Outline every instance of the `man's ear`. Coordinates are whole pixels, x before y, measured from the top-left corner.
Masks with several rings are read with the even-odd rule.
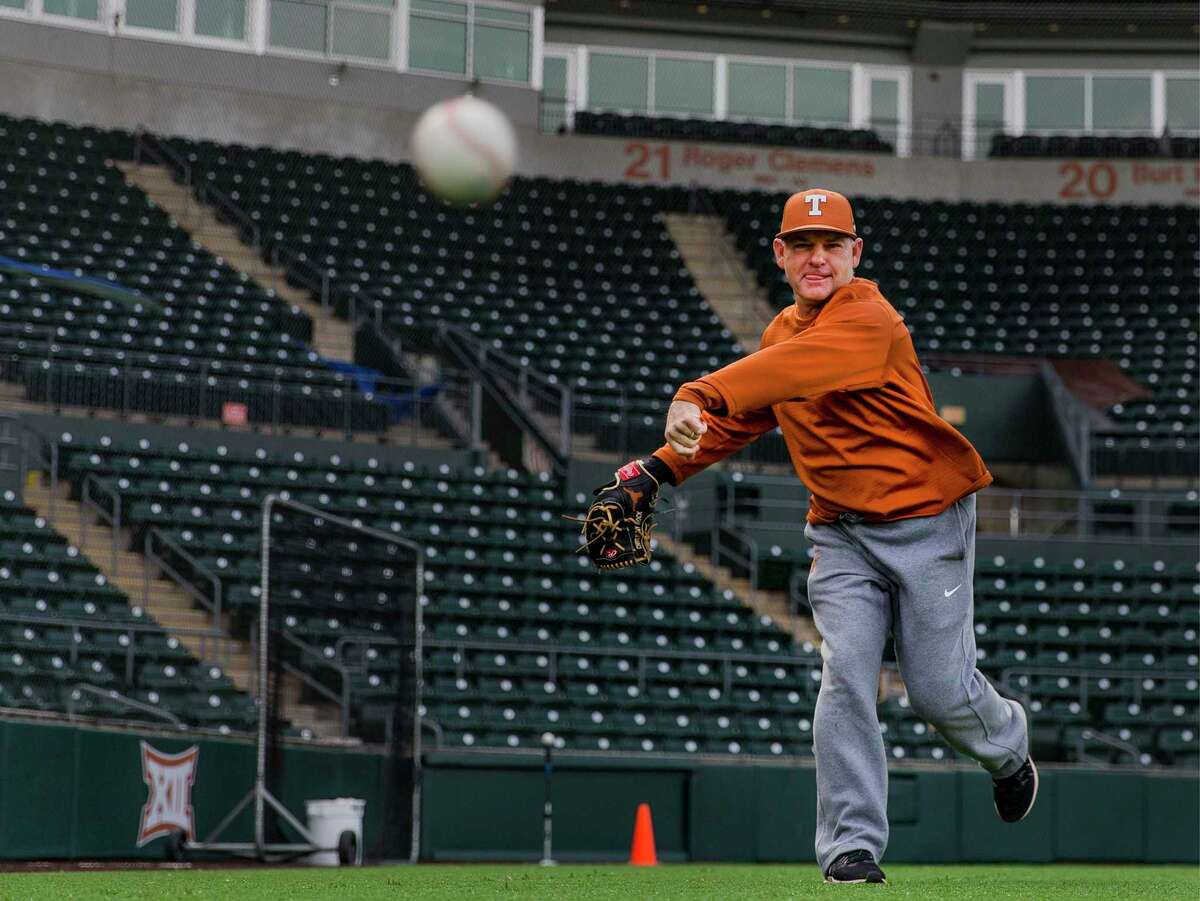
[[[864,246],[863,238],[856,238],[852,246],[852,266],[857,268],[860,262]]]
[[[775,261],[780,270],[784,268],[784,256],[786,247],[782,239],[775,238],[772,245]]]

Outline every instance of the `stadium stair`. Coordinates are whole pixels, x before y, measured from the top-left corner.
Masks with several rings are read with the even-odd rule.
[[[53,496],[50,487],[39,477],[26,485],[24,502],[87,555],[111,585],[133,598],[143,596],[143,567],[148,564],[143,555],[125,550],[117,551],[115,570],[111,551],[114,541],[121,547],[129,546],[130,536],[127,531],[115,536],[109,525],[88,513],[81,503],[71,498],[69,482],[62,482]],[[147,613],[167,631],[209,629],[215,624],[207,613],[196,608],[191,598],[173,580],[151,579],[144,606]],[[280,693],[284,716],[297,729],[310,731],[315,739],[337,740],[340,735],[338,712],[335,706],[301,701],[302,688],[295,676],[284,674]],[[219,623],[228,657],[224,672],[238,690],[253,697],[255,670],[249,644],[231,637],[225,623]],[[179,635],[178,640],[196,659],[204,659],[203,650],[193,636]]]
[[[775,315],[765,290],[733,244],[724,220],[721,216],[686,213],[665,213],[663,217],[666,227],[698,289],[725,326],[737,339],[741,347],[751,350],[758,348],[762,332]]]
[[[514,178],[497,204],[485,210],[452,210],[423,193],[410,166],[175,140],[164,143],[189,164],[199,183],[220,189],[258,224],[267,240],[294,251],[299,262],[327,271],[342,313],[355,298],[381,303],[385,327],[399,335],[421,332],[448,322],[573,389],[583,416],[575,431],[593,431],[612,441],[614,418],[648,427],[658,424],[664,398],[690,373],[713,370],[736,355],[733,337],[699,294],[661,220],[661,210],[687,208],[688,189],[623,186],[541,178]],[[463,259],[449,266],[435,239],[463,243]],[[618,233],[629,235],[633,243],[610,240]]]
[[[267,264],[239,236],[236,229],[220,220],[211,207],[198,201],[189,189],[175,181],[168,170],[160,166],[129,162],[116,162],[128,184],[141,190],[172,217],[177,225],[222,262],[246,274],[266,290],[273,290],[282,300],[300,308],[313,322],[313,334],[310,344],[322,357],[331,360],[352,361],[354,357],[354,333],[352,324],[322,308],[307,291],[288,285],[284,268]]]

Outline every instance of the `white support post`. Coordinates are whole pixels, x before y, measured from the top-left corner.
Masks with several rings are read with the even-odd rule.
[[[862,64],[855,63],[851,67],[851,85],[850,124],[852,128],[870,128],[870,76]]]
[[[585,110],[590,108],[588,78],[588,48],[584,45],[579,45],[574,55],[575,99],[574,109]],[[568,71],[568,77],[572,74]],[[567,95],[570,96],[570,88]]]
[[[911,86],[911,68],[906,67],[897,72],[897,155],[902,158],[911,156],[913,143],[912,93]]]
[[[1093,102],[1093,75],[1087,72],[1084,76],[1084,134],[1092,134],[1094,129],[1092,108]]]
[[[271,0],[249,0],[249,32],[248,36],[250,44],[256,54],[261,55],[265,53],[268,40],[268,30],[269,14],[268,5]]]
[[[1156,136],[1162,136],[1166,129],[1166,106],[1165,99],[1166,79],[1164,71],[1156,71],[1152,73],[1151,112],[1151,133]]]
[[[530,46],[531,50],[530,71],[530,85],[532,89],[540,91],[543,86],[544,28],[544,8],[540,5],[531,9],[531,35]]]
[[[400,71],[407,71],[409,52],[408,42],[409,30],[409,0],[397,0],[393,15],[391,31],[393,48],[392,59],[393,65]]]
[[[725,54],[719,54],[715,57],[714,68],[714,102],[713,115],[716,120],[723,120],[727,118],[728,102],[728,60]]]
[[[1014,73],[1013,88],[1013,109],[1014,117],[1013,126],[1010,134],[1018,136],[1024,135],[1027,120],[1026,111],[1026,79],[1024,70],[1018,70]]]
[[[99,0],[98,9],[99,20],[109,35],[116,35],[127,25],[125,0]],[[118,28],[118,16],[121,24]]]
[[[656,104],[656,88],[655,84],[656,66],[656,56],[652,53],[648,53],[646,111],[648,115],[654,115]]]
[[[177,8],[177,31],[183,37],[185,41],[189,42],[195,37],[195,24],[196,0],[179,0]]]

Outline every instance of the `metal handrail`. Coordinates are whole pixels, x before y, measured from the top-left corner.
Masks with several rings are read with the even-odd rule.
[[[424,716],[420,719],[422,728],[426,728],[434,734],[435,742],[433,750],[438,750],[444,745],[444,732],[441,726],[434,720]]]
[[[300,680],[309,687],[338,706],[341,732],[342,738],[349,737],[349,716],[350,712],[349,691],[349,677],[347,669],[335,660],[326,659],[320,651],[302,640],[289,630],[281,630],[279,634],[281,638],[298,648],[304,658],[310,658],[320,665],[332,669],[341,679],[341,693],[335,692],[315,679],[311,675],[283,661],[282,665],[285,670]]]
[[[222,584],[218,576],[205,566],[157,527],[153,527],[146,530],[144,542],[143,595],[144,606],[149,606],[149,567],[152,562],[162,572],[166,572],[178,586],[209,611],[215,624],[221,624],[222,602]],[[191,565],[194,571],[208,580],[213,585],[213,596],[209,598],[154,550],[155,540],[160,542]]]
[[[512,654],[521,653],[548,655],[548,674],[555,679],[558,671],[556,658],[561,655],[599,656],[633,658],[638,661],[638,687],[644,690],[649,670],[647,663],[651,660],[696,660],[721,666],[724,691],[732,689],[732,668],[739,664],[765,664],[802,666],[811,671],[819,671],[819,653],[815,650],[806,656],[792,655],[748,654],[724,651],[698,652],[636,648],[620,649],[616,648],[467,641],[425,638],[422,645],[426,648],[438,648],[460,651],[492,651]],[[335,644],[335,659],[343,660],[346,648],[358,645],[386,645],[399,646],[403,643],[392,637],[343,636]],[[805,695],[813,695],[813,681],[805,682]],[[460,660],[459,671],[465,673],[465,667]],[[352,673],[356,671],[354,667],[348,665],[347,670]]]
[[[289,247],[278,243],[270,243],[268,253],[268,257],[272,266],[277,267],[282,263],[291,273],[296,278],[308,287],[311,292],[316,294],[323,310],[329,310],[332,306],[332,291],[328,271],[318,268]]]
[[[105,689],[86,683],[76,683],[68,695],[66,704],[68,717],[74,720],[75,716],[74,710],[77,699],[73,696],[76,691],[95,695],[108,700],[116,701],[132,709],[164,719],[181,731],[188,728],[184,722],[169,712],[126,696],[113,689]]]
[[[1088,680],[1095,678],[1122,679],[1133,680],[1132,703],[1141,704],[1145,690],[1142,681],[1147,680],[1175,682],[1197,681],[1198,677],[1194,673],[1189,675],[1178,671],[1160,671],[1132,670],[1085,667],[1010,666],[1001,670],[1000,677],[1002,684],[1009,685],[1010,679],[1021,675],[1036,676],[1072,676],[1079,679],[1079,702],[1085,706],[1088,702]]]
[[[106,521],[112,534],[110,540],[110,561],[111,577],[115,579],[119,573],[119,561],[120,555],[118,549],[122,519],[122,500],[120,495],[93,474],[89,474],[84,477],[81,487],[80,520],[80,546],[86,546],[87,540],[88,521],[86,513],[89,508],[94,511],[99,519]],[[112,503],[112,511],[107,510],[91,496],[93,489],[108,496]]]
[[[312,293],[316,294],[323,309],[329,311],[335,309],[340,294],[333,288],[329,271],[315,265],[287,246],[272,242],[267,253],[268,258],[274,267],[283,262],[291,275],[307,286]],[[384,305],[383,300],[361,292],[350,292],[346,301],[346,319],[351,323],[370,322],[386,333],[383,314]],[[226,201],[235,209],[240,210],[230,199]]]
[[[21,472],[22,455],[20,453],[21,444],[20,431],[21,427],[20,420],[15,413],[0,412],[0,471],[19,471],[23,483],[23,472]],[[15,453],[18,459],[14,461],[10,456]]]
[[[1094,740],[1127,754],[1133,757],[1135,762],[1141,764],[1140,751],[1135,745],[1087,726],[1087,728],[1082,729],[1076,740],[1076,753],[1080,762],[1104,762],[1095,760],[1087,754],[1086,745],[1088,740]]]
[[[562,382],[551,379],[548,375],[521,362],[509,354],[482,342],[465,330],[448,322],[440,327],[447,333],[452,334],[461,342],[474,348],[481,366],[493,374],[502,376],[513,390],[517,401],[527,410],[532,412],[527,395],[533,394],[546,405],[552,405],[558,407],[559,429],[559,449],[564,456],[570,456],[572,432],[570,426],[571,420],[572,392],[570,386]]]
[[[208,363],[197,369],[164,369],[156,366],[153,359],[156,355],[152,351],[133,351],[126,353],[119,368],[127,372],[148,370],[160,377],[177,381],[198,379],[204,382],[213,382],[217,388],[229,382],[236,385],[295,387],[312,390],[354,390],[355,376],[333,371],[331,383],[314,384],[273,375],[269,377],[255,376],[225,371],[214,371]],[[51,348],[45,357],[13,355],[18,359],[26,362],[60,366],[81,367],[88,371],[102,371],[106,373],[117,367],[113,364],[95,361],[83,361],[70,358],[59,358]],[[407,384],[410,380],[380,374],[374,377],[379,382],[393,382]],[[0,322],[0,333],[5,328]],[[0,339],[0,351],[4,340]]]
[[[345,432],[348,436],[356,432],[381,434],[391,425],[391,398],[407,401],[419,412],[425,405],[436,402],[436,397],[421,396],[422,386],[413,381],[368,373],[362,376],[374,382],[374,392],[360,391],[356,376],[346,375],[329,384],[313,384],[281,378],[259,379],[223,374],[133,369],[127,360],[126,368],[113,373],[108,366],[32,358],[16,361],[38,367],[44,378],[30,396],[58,409],[71,403],[54,390],[67,379],[74,385],[96,384],[109,387],[118,378],[120,395],[109,407],[121,419],[141,411],[128,396],[146,371],[178,390],[163,413],[188,419],[217,418],[221,414],[215,405],[206,402],[222,390],[232,399],[247,403],[254,423],[277,430],[293,424],[308,426],[303,414],[308,404],[323,417],[321,428]],[[283,405],[290,402],[302,411],[294,416]],[[359,423],[354,418],[361,404],[365,419]],[[0,368],[7,363],[0,358]]]
[[[142,154],[149,155],[156,163],[166,166],[176,172],[182,179],[184,184],[190,186],[192,182],[192,169],[190,164],[179,154],[152,134],[139,127],[134,137],[134,162],[140,165]]]
[[[452,355],[456,362],[469,372],[487,393],[491,401],[498,405],[549,457],[552,468],[561,475],[565,475],[567,467],[567,457],[553,438],[547,435],[529,413],[512,395],[497,376],[483,364],[485,356],[482,344],[464,339],[464,335],[442,323],[436,331],[443,348]]]
[[[251,239],[249,243],[251,248],[261,247],[261,228],[256,221],[231,199],[227,194],[208,182],[204,181],[197,186],[197,196],[201,203],[210,203],[220,209],[224,213],[237,221],[249,231]]]
[[[980,491],[981,504],[977,513],[978,535],[1043,540],[1068,540],[1106,537],[1095,529],[1108,524],[1133,525],[1133,535],[1121,539],[1164,544],[1192,544],[1195,537],[1158,534],[1174,526],[1195,526],[1195,518],[1187,515],[1173,516],[1158,508],[1174,503],[1198,503],[1200,493],[1194,490],[1155,493],[1134,491],[1090,489],[1070,491],[1033,489],[1013,489],[990,486]],[[802,489],[793,476],[758,475],[743,484],[727,477],[720,484],[728,491],[722,502],[710,486],[703,490],[714,497],[711,503],[693,504],[693,512],[717,511],[719,520],[735,529],[769,526],[784,527],[791,524],[799,529],[808,511],[807,491],[800,497],[779,499],[769,496],[771,488]],[[1133,505],[1131,514],[1092,509],[1095,506],[1115,503]],[[983,502],[1005,501],[1008,508],[1003,514],[983,506]],[[1032,528],[1041,523],[1066,527],[1052,534]],[[760,491],[757,497],[749,495],[742,487]],[[1035,509],[1037,502],[1043,502],[1048,509]],[[759,516],[742,512],[748,507]]]
[[[758,561],[760,557],[758,550],[758,543],[753,537],[738,530],[733,522],[725,519],[723,514],[722,517],[714,521],[711,533],[712,548],[709,556],[717,566],[724,565],[723,560],[731,560],[735,565],[747,570],[752,592],[758,589]],[[731,543],[741,543],[748,553],[740,554]]]
[[[1030,489],[1002,487],[993,485],[980,491],[992,496],[1017,496],[1034,499],[1089,499],[1103,501],[1115,501],[1120,500],[1135,501],[1146,500],[1161,501],[1165,500],[1200,501],[1200,491],[1192,490],[1158,492],[1112,488],[1068,489]],[[781,486],[794,488],[800,485],[793,475],[762,474],[753,476],[753,480],[744,482],[745,487],[764,487]],[[762,505],[774,504],[787,506],[789,502],[773,502],[763,500]],[[726,486],[730,487],[731,478],[725,474]],[[738,482],[732,482],[732,487],[738,487]],[[742,503],[752,502],[743,497]]]

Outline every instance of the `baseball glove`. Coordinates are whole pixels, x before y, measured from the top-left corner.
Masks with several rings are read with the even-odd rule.
[[[626,464],[616,471],[614,481],[593,491],[594,499],[583,518],[576,520],[582,523],[581,536],[583,543],[577,550],[590,558],[599,571],[607,571],[650,562],[654,509],[660,487],[659,481],[649,473],[643,461],[637,460]]]

